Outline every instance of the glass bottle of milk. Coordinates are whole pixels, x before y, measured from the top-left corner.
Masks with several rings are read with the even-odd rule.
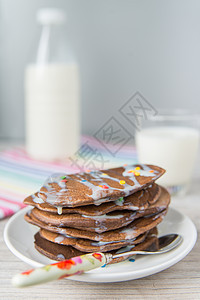
[[[42,26],[42,30],[36,55],[35,62],[28,65],[25,72],[25,92],[26,148],[29,155],[35,159],[46,160],[51,160],[62,159],[73,154],[77,151],[79,142],[79,106],[79,73],[78,66],[73,56],[69,46],[65,47],[65,39],[62,33],[62,26],[65,22],[65,15],[62,10],[46,8],[38,11],[37,16],[37,20]]]

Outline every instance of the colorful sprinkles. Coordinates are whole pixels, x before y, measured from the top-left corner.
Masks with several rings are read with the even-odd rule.
[[[140,172],[137,172],[142,168],[138,167],[137,167],[133,170],[129,170],[128,173],[132,173],[136,176],[139,176],[140,174]]]
[[[105,185],[100,185],[98,186],[104,189],[108,189],[109,187]]]
[[[135,176],[139,176],[141,174],[138,172],[134,172]]]
[[[122,185],[124,185],[126,182],[124,180],[120,180],[119,184],[120,183]]]
[[[61,176],[61,180],[62,178],[61,182],[67,182],[66,176]]]
[[[128,260],[131,262],[135,262],[135,259],[131,258]]]
[[[103,184],[102,188],[106,189],[110,188],[108,186],[104,185]]]

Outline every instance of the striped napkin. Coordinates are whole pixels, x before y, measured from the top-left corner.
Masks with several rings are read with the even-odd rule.
[[[41,186],[45,180],[50,174],[60,172],[68,174],[83,171],[86,169],[101,169],[119,166],[125,164],[133,164],[137,162],[136,151],[134,147],[128,146],[123,146],[120,150],[116,152],[116,147],[112,145],[106,148],[93,137],[83,136],[81,140],[81,146],[73,156],[63,161],[45,162],[32,159],[27,155],[23,147],[17,147],[9,149],[0,153],[0,219],[10,216],[25,206],[23,203],[25,197],[37,191]]]

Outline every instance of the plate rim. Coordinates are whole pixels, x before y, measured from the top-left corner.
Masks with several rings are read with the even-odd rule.
[[[146,267],[139,270],[132,270],[134,271],[127,270],[125,274],[126,274],[125,279],[121,278],[120,272],[112,273],[107,273],[107,277],[105,280],[105,273],[93,273],[87,272],[80,275],[76,275],[71,277],[65,278],[71,280],[84,282],[103,283],[116,282],[132,280],[146,277],[157,273],[169,268],[177,263],[183,259],[193,248],[196,242],[197,238],[197,231],[196,227],[190,218],[186,215],[176,209],[172,207],[169,207],[169,210],[174,211],[182,216],[188,222],[189,222],[192,229],[191,239],[186,248],[177,256],[171,257],[170,262],[167,260],[155,266]],[[3,234],[5,243],[10,251],[17,257],[24,262],[32,266],[35,264],[34,268],[44,266],[44,264],[27,257],[15,248],[9,238],[9,230],[17,218],[24,216],[25,212],[31,210],[31,207],[27,206],[16,213],[9,219],[4,228],[4,232]]]

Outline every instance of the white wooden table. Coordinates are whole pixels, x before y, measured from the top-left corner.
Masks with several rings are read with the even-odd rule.
[[[30,267],[14,256],[7,248],[3,240],[3,229],[8,219],[0,221],[0,299],[52,299],[102,299],[160,299],[158,300],[167,299],[200,299],[200,242],[198,241],[189,255],[180,262],[168,269],[157,274],[141,279],[124,282],[116,283],[98,284],[78,282],[67,279],[30,288],[22,289],[16,289],[11,286],[11,279],[13,275],[21,271],[24,271]],[[172,199],[171,206],[188,215],[196,225],[198,232],[200,231],[200,180],[198,177],[192,185],[191,192],[185,197],[181,199]]]

